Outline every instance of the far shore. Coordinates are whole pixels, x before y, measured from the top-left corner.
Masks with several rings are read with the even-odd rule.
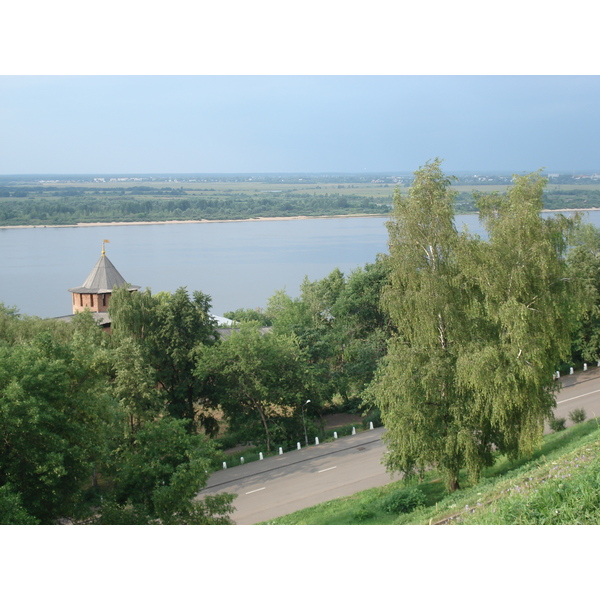
[[[11,226],[7,225],[0,226],[0,229],[44,228],[88,227],[109,226],[157,225],[180,224],[215,223],[246,222],[273,221],[305,220],[310,219],[365,218],[386,218],[386,215],[378,214],[355,214],[351,215],[340,215],[306,216],[274,217],[259,217],[244,219],[222,219],[182,220],[158,221],[115,222],[105,222],[85,223],[54,225],[15,225]]]
[[[350,215],[297,216],[283,217],[259,217],[244,219],[214,219],[157,221],[109,222],[81,223],[73,224],[51,225],[1,225],[0,229],[48,228],[92,227],[109,226],[128,226],[151,225],[185,224],[214,223],[249,222],[272,221],[284,221],[297,220],[320,219],[359,218],[387,218],[389,215],[375,214],[353,214]],[[541,211],[545,213],[564,212],[581,212],[598,211],[600,208],[566,208],[562,209],[545,209]]]

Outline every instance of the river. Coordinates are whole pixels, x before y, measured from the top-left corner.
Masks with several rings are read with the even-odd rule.
[[[43,227],[0,230],[0,303],[17,307],[20,313],[45,317],[63,316],[71,313],[71,295],[67,290],[82,284],[100,256],[102,241],[106,239],[106,255],[129,283],[150,288],[153,292],[174,291],[183,285],[189,291],[200,290],[212,297],[212,313],[219,315],[238,308],[264,308],[275,291],[283,289],[292,297],[297,296],[304,276],[314,280],[327,276],[336,266],[347,275],[356,268],[375,261],[377,254],[387,252],[386,218],[377,217],[365,218],[358,217],[262,221],[94,226],[90,227]],[[457,226],[467,225],[470,232],[482,234],[476,215],[457,216]],[[600,211],[589,213],[591,222],[600,227]]]

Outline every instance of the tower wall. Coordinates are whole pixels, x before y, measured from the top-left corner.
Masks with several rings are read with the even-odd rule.
[[[72,303],[73,313],[82,312],[87,308],[93,312],[107,312],[111,294],[109,293],[94,294],[78,293],[72,293]]]

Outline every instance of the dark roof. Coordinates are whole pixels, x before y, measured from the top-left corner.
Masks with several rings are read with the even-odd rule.
[[[92,270],[83,284],[79,287],[69,289],[68,291],[74,293],[90,293],[94,294],[103,293],[110,293],[116,287],[121,287],[127,284],[130,291],[141,289],[140,286],[129,285],[106,256],[103,252],[100,258]]]

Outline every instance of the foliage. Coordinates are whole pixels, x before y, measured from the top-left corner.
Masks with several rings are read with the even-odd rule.
[[[494,444],[512,457],[531,453],[540,443],[545,421],[555,404],[552,374],[555,365],[569,355],[571,334],[575,317],[573,298],[578,294],[577,287],[569,277],[565,260],[568,238],[577,221],[560,215],[546,219],[540,215],[543,191],[546,181],[538,172],[525,176],[515,176],[514,183],[505,196],[493,195],[476,197],[481,219],[489,234],[489,241],[469,240],[465,256],[466,270],[481,292],[482,299],[473,318],[478,327],[459,366],[459,377],[462,385],[471,387],[487,407],[489,423],[494,429]],[[582,305],[585,297],[580,295]]]
[[[548,421],[550,429],[555,432],[561,431],[566,428],[566,418],[551,416]]]
[[[143,345],[155,335],[168,332],[177,349],[187,350],[176,335],[207,323],[205,297],[197,295],[192,303],[203,318],[186,320],[190,311],[181,292],[177,297],[160,295],[155,299],[142,294],[124,307],[131,312],[121,323],[129,327],[128,333],[122,327],[112,339],[100,329],[89,311],[75,315],[70,323],[21,317],[16,310],[0,307],[0,432],[0,521],[5,524],[54,523],[60,518],[99,523],[230,523],[232,496],[225,495],[196,501],[195,497],[220,456],[204,436],[185,432],[194,428],[184,420],[166,416],[169,399],[157,384],[156,371],[148,361],[149,345]],[[157,308],[153,302],[169,306],[153,313],[151,321],[145,308]],[[197,336],[212,331],[210,322]],[[176,313],[169,322],[170,313]]]
[[[597,361],[600,357],[600,231],[589,223],[579,224],[572,233],[567,258],[569,275],[573,282],[574,295],[573,299],[575,322],[573,327],[571,356],[575,362],[590,362]]]
[[[421,472],[431,464],[436,464],[445,475],[449,489],[457,489],[459,469],[466,464],[474,477],[491,461],[491,444],[490,433],[469,389],[459,385],[455,377],[458,361],[465,344],[473,335],[466,312],[477,295],[473,287],[461,274],[459,261],[460,237],[454,227],[453,196],[449,189],[450,182],[440,170],[440,160],[435,160],[416,172],[413,186],[406,198],[396,191],[393,217],[389,224],[391,273],[389,285],[384,292],[383,301],[398,332],[390,341],[388,353],[370,390],[381,412],[387,430],[384,436],[389,449],[386,459],[388,468],[410,475]]]
[[[302,426],[300,408],[307,399],[306,370],[303,353],[299,346],[295,336],[276,333],[263,333],[255,322],[241,323],[241,327],[218,345],[207,348],[198,358],[195,374],[199,379],[209,381],[214,387],[216,397],[231,428],[246,433],[246,441],[263,440],[269,452],[273,443],[289,440],[289,425],[297,432]]]
[[[322,280],[312,281],[305,278],[301,286],[301,297],[292,299],[283,291],[276,292],[269,300],[266,312],[272,323],[274,333],[294,334],[307,357],[310,376],[310,397],[325,405],[335,396],[339,397],[343,406],[352,400],[358,408],[364,401],[363,392],[372,378],[379,360],[385,353],[389,321],[379,302],[381,290],[387,282],[389,268],[384,256],[379,256],[375,263],[356,269],[347,278],[337,268]]]
[[[383,511],[396,514],[403,513],[408,513],[426,504],[426,496],[419,488],[400,488],[387,495],[381,503],[381,507]]]
[[[188,433],[185,422],[171,417],[166,417],[146,424],[136,434],[132,443],[121,447],[113,463],[116,484],[114,494],[101,509],[97,524],[129,523],[134,524],[156,523],[167,524],[193,524],[228,523],[232,496],[221,496],[202,502],[194,499],[199,490],[205,485],[217,451],[205,435]]]
[[[540,216],[542,191],[545,181],[537,174],[517,178],[507,195],[476,196],[481,219],[489,234],[488,242],[455,230],[453,219],[453,195],[437,158],[415,173],[415,179],[407,197],[396,191],[393,215],[389,225],[391,276],[383,300],[397,331],[370,392],[381,409],[389,451],[386,458],[388,468],[411,475],[433,465],[443,472],[449,490],[457,489],[459,470],[465,466],[473,482],[479,478],[482,469],[493,462],[492,446],[514,457],[531,452],[540,442],[544,424],[554,405],[552,371],[561,358],[568,355],[572,322],[571,287],[563,257],[571,221],[563,217],[544,219]]]
[[[40,524],[39,520],[31,516],[22,505],[21,494],[13,491],[11,485],[8,483],[0,487],[0,525],[31,525]]]
[[[84,222],[167,221],[186,219],[236,219],[268,217],[345,215],[358,214],[388,214],[392,199],[392,186],[399,184],[403,186],[412,178],[361,173],[356,175],[310,174],[283,176],[254,175],[251,179],[234,175],[203,178],[201,182],[194,178],[183,185],[172,186],[167,179],[153,178],[142,185],[107,183],[96,185],[92,179],[41,186],[37,180],[0,182],[0,225],[44,225],[75,224]],[[544,193],[544,208],[563,209],[600,207],[600,191],[589,179],[579,181],[568,174],[553,178],[551,188]],[[463,214],[476,211],[472,188],[504,187],[508,177],[490,175],[485,177],[462,176],[456,183],[463,184],[457,195],[457,209]]]
[[[109,308],[115,345],[124,347],[119,356],[116,384],[133,381],[139,374],[141,387],[121,386],[119,393],[124,402],[130,407],[130,420],[139,419],[140,402],[145,403],[147,409],[153,410],[159,406],[159,398],[151,390],[151,384],[159,388],[167,410],[172,416],[186,420],[192,432],[198,422],[208,434],[216,434],[218,425],[211,412],[215,405],[211,396],[212,392],[206,381],[194,375],[195,362],[205,349],[214,344],[218,337],[215,320],[210,316],[210,297],[198,291],[194,292],[191,298],[185,288],[180,288],[173,294],[163,292],[153,296],[149,290],[133,294],[122,288],[113,293]],[[135,351],[132,345],[139,345]]]
[[[152,188],[148,186],[134,186],[129,188],[115,188],[73,187],[66,189],[30,188],[29,193],[16,189],[3,196],[0,208],[0,225],[45,225],[76,224],[82,222],[105,222],[240,219],[264,217],[311,216],[366,214],[387,214],[389,210],[389,191],[380,199],[365,190],[368,195],[336,191],[320,193],[305,191],[280,191],[276,194],[253,193],[248,189],[237,192],[230,189],[218,190],[185,190],[181,188]]]
[[[587,416],[585,411],[582,407],[577,409],[572,410],[574,411],[569,412],[569,417],[574,424],[578,424],[582,423],[586,420]]]
[[[354,512],[352,517],[354,521],[361,522],[367,521],[375,517],[375,513],[367,507],[361,506]]]
[[[68,344],[57,343],[48,332],[42,332],[30,342],[17,345],[0,347],[0,418],[2,437],[0,448],[0,485],[10,483],[13,490],[20,494],[22,505],[28,513],[43,523],[50,523],[59,517],[75,514],[80,510],[82,485],[90,480],[94,465],[103,459],[108,433],[113,418],[103,362],[97,360],[99,353],[81,351],[75,342]]]
[[[70,340],[73,330],[70,324],[53,319],[42,319],[38,317],[26,315],[21,315],[16,307],[9,307],[0,302],[0,343],[4,343],[12,345],[32,340],[35,336],[44,331],[50,332],[55,340],[65,341]]]
[[[235,322],[257,321],[262,327],[268,327],[272,325],[272,320],[260,309],[238,309],[234,311],[225,312],[222,316]]]

